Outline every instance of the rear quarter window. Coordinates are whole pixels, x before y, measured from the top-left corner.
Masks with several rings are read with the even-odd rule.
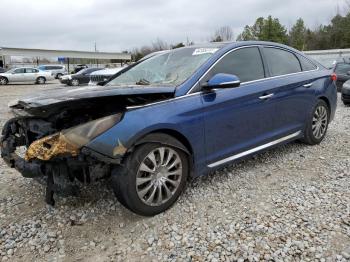
[[[315,65],[310,61],[306,58],[300,55],[297,55],[298,57],[303,71],[309,71],[316,70],[317,68],[317,66]]]
[[[301,72],[302,70],[300,63],[296,56],[292,53],[291,52],[276,48],[265,47],[264,50],[265,57],[268,64],[270,70],[271,76],[277,76],[284,75]]]

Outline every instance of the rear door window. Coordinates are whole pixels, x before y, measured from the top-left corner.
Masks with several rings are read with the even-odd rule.
[[[271,76],[277,76],[284,75],[301,72],[302,70],[300,63],[296,56],[292,53],[281,49],[269,47],[265,47],[264,50],[265,57],[268,64],[270,70]]]
[[[23,68],[19,68],[21,69],[17,69],[13,72],[16,74],[18,74],[25,73],[25,69]]]
[[[245,82],[261,79],[265,77],[264,68],[261,55],[259,49],[256,47],[249,47],[236,50],[228,54],[221,59],[213,68],[209,73],[205,79],[207,81],[214,75],[219,73],[223,73],[235,75],[239,78],[242,83]]]
[[[39,71],[33,68],[27,68],[25,69],[26,73],[36,73]]]

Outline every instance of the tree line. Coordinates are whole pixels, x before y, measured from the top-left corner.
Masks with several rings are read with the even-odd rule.
[[[313,30],[306,27],[302,18],[299,18],[289,32],[280,22],[278,18],[273,18],[271,15],[266,18],[262,17],[258,18],[252,26],[246,25],[242,33],[238,36],[237,40],[253,40],[270,41],[289,45],[301,51],[311,50],[334,49],[339,49],[350,48],[350,11],[344,16],[339,14],[332,18],[330,24],[326,25],[321,25]]]
[[[241,32],[235,40],[233,29],[229,26],[223,26],[217,29],[208,39],[211,42],[236,41],[247,41],[251,40],[262,41],[270,41],[285,44],[293,47],[301,51],[314,50],[339,49],[350,48],[350,0],[348,1],[348,9],[343,16],[339,13],[333,17],[328,25],[320,25],[313,29],[308,28],[302,18],[299,18],[289,31],[278,19],[271,16],[257,18],[254,24],[245,26],[242,33]],[[170,45],[160,39],[158,39],[149,46],[144,46],[140,48],[136,48],[131,51],[132,61],[137,61],[146,55],[153,52],[187,46],[195,44],[187,38],[186,44],[182,42]]]

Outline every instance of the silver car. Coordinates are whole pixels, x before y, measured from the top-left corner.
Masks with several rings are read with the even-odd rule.
[[[5,85],[9,83],[24,82],[30,82],[38,84],[45,84],[46,81],[54,80],[54,77],[52,73],[44,71],[42,71],[36,68],[28,67],[23,67],[21,68],[15,68],[8,71],[0,74],[0,85]]]
[[[39,69],[44,71],[51,72],[56,79],[58,79],[64,75],[68,74],[67,73],[67,71],[64,65],[42,65],[38,67]]]

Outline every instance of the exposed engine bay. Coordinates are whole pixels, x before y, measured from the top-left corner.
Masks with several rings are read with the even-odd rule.
[[[130,107],[141,106],[173,97],[174,93],[170,89],[166,92],[158,92],[151,88],[142,92],[133,89],[121,95],[110,89],[100,91],[104,88],[100,86],[98,91],[91,90],[67,94],[68,90],[55,96],[48,93],[42,96],[20,100],[9,106],[15,116],[7,122],[2,130],[1,145],[1,156],[10,167],[15,168],[25,177],[32,178],[45,178],[47,184],[46,199],[47,204],[54,205],[53,193],[62,191],[73,193],[77,190],[78,185],[90,183],[109,176],[112,165],[121,164],[122,159],[112,159],[84,147],[87,143],[122,120],[124,112]],[[120,148],[125,153],[127,149]]]

